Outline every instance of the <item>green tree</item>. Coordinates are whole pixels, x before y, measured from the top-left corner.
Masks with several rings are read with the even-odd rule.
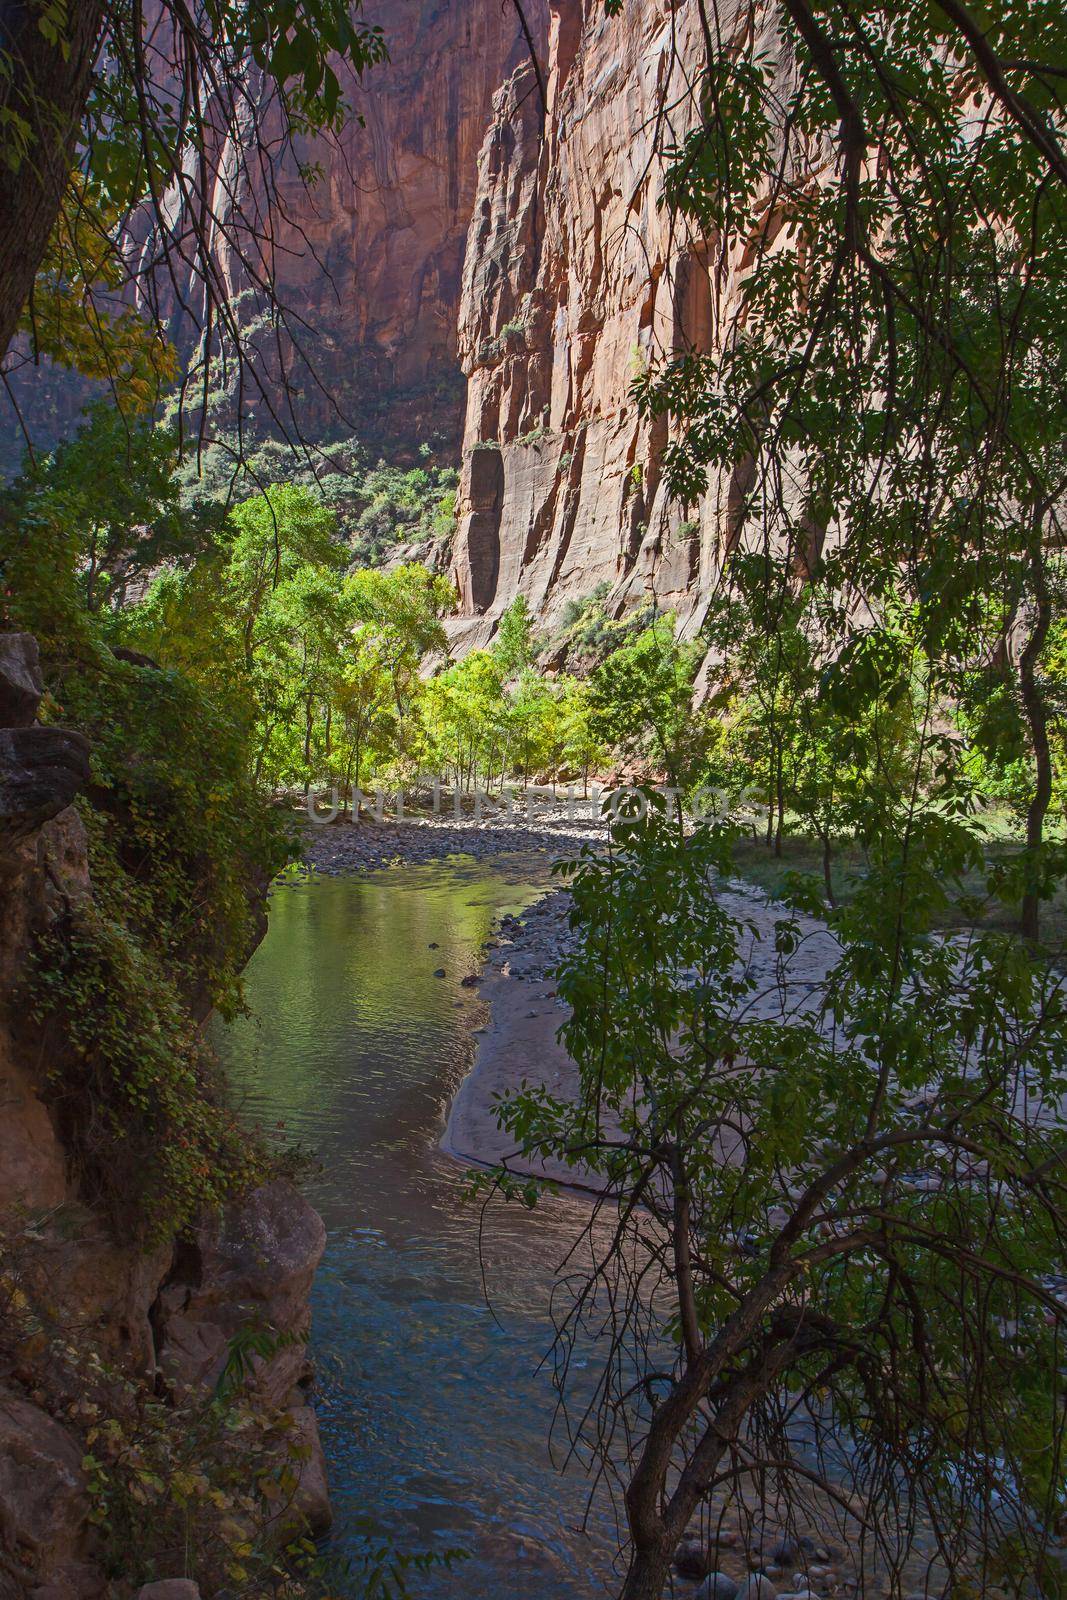
[[[498,661],[490,651],[474,650],[433,678],[427,685],[423,719],[425,760],[440,771],[452,771],[456,789],[468,790],[492,783],[506,736],[506,708],[503,673]]]
[[[292,579],[301,567],[312,566],[340,572],[347,560],[346,552],[336,539],[336,519],[316,495],[306,489],[282,483],[249,498],[230,515],[234,533],[222,579],[234,604],[247,667],[251,668],[264,626],[268,630],[267,605],[278,586]]]
[[[1034,938],[1044,872],[1043,830],[1052,788],[1052,763],[1041,661],[1054,613],[1047,552],[1059,543],[1065,449],[1055,409],[1067,374],[1062,308],[1067,280],[1067,172],[1058,84],[1064,63],[1057,5],[993,8],[979,25],[964,7],[884,4],[860,9],[835,3],[787,5],[783,24],[798,66],[779,98],[766,92],[771,68],[755,32],[740,52],[717,51],[709,33],[701,83],[707,109],[672,159],[667,185],[670,207],[703,236],[745,242],[744,289],[709,350],[685,350],[649,371],[637,386],[644,406],[677,425],[666,459],[670,488],[689,501],[704,491],[710,466],[735,502],[730,546],[776,562],[787,577],[816,576],[843,607],[832,624],[843,640],[849,620],[892,586],[903,585],[938,697],[947,697],[962,670],[997,658],[1010,667],[1032,774],[1026,811],[1022,927]],[[808,159],[815,139],[835,153],[831,166],[814,172]],[[738,565],[736,583],[755,581]]]
[[[361,790],[368,764],[389,757],[395,749],[397,720],[393,678],[381,644],[367,628],[352,640],[352,653],[341,673],[334,692],[342,733],[338,749],[344,813],[348,812],[354,790]]]
[[[526,596],[518,595],[503,613],[492,645],[493,653],[497,656],[506,677],[511,677],[532,666],[537,650],[533,619]]]
[[[1066,459],[1056,397],[1063,390],[1067,179],[1059,6],[856,5],[785,0],[769,31],[754,14],[739,28],[704,6],[691,131],[667,149],[666,204],[678,228],[713,244],[711,273],[735,272],[737,293],[719,297],[712,337],[652,365],[636,386],[641,404],[667,433],[666,487],[688,505],[717,489],[729,509],[719,598],[739,619],[711,696],[759,688],[746,710],[762,728],[772,808],[837,809],[841,780],[868,858],[847,904],[829,908],[826,971],[791,990],[788,960],[815,929],[784,908],[766,937],[780,963],[763,985],[711,883],[731,867],[722,836],[652,815],[620,824],[610,856],[582,860],[571,874],[579,945],[558,979],[572,1012],[563,1034],[581,1074],[576,1102],[533,1089],[514,1096],[503,1120],[523,1152],[592,1166],[611,1200],[611,1233],[564,1326],[562,1361],[590,1323],[608,1326],[593,1394],[576,1423],[603,1476],[624,1480],[631,1553],[623,1600],[657,1600],[692,1514],[721,1491],[743,1505],[748,1485],[797,1509],[811,1480],[850,1517],[861,1507],[896,1581],[924,1520],[954,1593],[1061,1589],[1053,1547],[1064,1506],[1062,1305],[1047,1293],[1064,1253],[1062,1092],[1067,1046],[1062,987],[1032,951],[1040,907],[1063,867],[1042,836],[1054,780],[1049,658]],[[962,679],[995,663],[1009,687],[1029,780],[1021,868],[1023,940],[974,931],[950,941],[935,931],[977,877],[990,897],[1004,888],[969,809],[966,741],[948,730]],[[606,678],[610,736],[668,749],[654,727],[686,713],[655,664],[627,661]],[[798,912],[826,906],[807,881],[790,889]],[[625,704],[656,708],[647,728],[626,728]],[[798,604],[813,606],[819,627],[802,627]],[[824,748],[807,760],[804,724]]]
[[[672,784],[687,789],[696,771],[701,743],[700,719],[693,712],[693,684],[702,654],[698,644],[679,644],[674,637],[673,617],[660,618],[630,643],[617,648],[595,669],[590,679],[593,733],[626,757],[665,773]]]
[[[806,1491],[817,1485],[848,1517],[888,1518],[879,1537],[894,1571],[927,1516],[957,1585],[1012,1584],[1014,1572],[1056,1581],[1044,1540],[1062,1512],[1062,1372],[1055,1354],[1067,1317],[1046,1287],[1062,1256],[1064,1188],[1045,1180],[1063,1157],[1060,1129],[1028,1113],[1019,1089],[1056,1097],[1067,1080],[1067,1013],[1045,970],[1017,941],[985,933],[954,947],[931,931],[953,883],[982,864],[980,834],[919,798],[908,806],[852,902],[829,915],[833,952],[799,1012],[789,998],[790,958],[805,937],[804,921],[782,906],[769,936],[783,961],[783,1003],[776,1011],[741,947],[748,935],[707,886],[730,869],[729,838],[717,829],[685,835],[650,795],[648,817],[618,822],[609,856],[590,853],[567,869],[580,941],[556,977],[570,1011],[561,1033],[581,1075],[577,1100],[529,1087],[508,1098],[502,1120],[526,1159],[579,1162],[602,1182],[612,1211],[606,1245],[559,1326],[562,1362],[593,1323],[606,1329],[597,1352],[596,1399],[572,1425],[604,1472],[624,1471],[632,1553],[624,1600],[651,1600],[663,1592],[675,1548],[698,1508],[717,1491],[744,1499],[750,1473],[803,1519]],[[841,1440],[858,1441],[841,1472],[828,1464]],[[508,1193],[529,1192],[503,1169],[494,1180]],[[995,1440],[998,1470],[981,1470]],[[657,1284],[651,1323],[644,1285]]]
[[[583,795],[587,795],[590,774],[598,769],[606,758],[606,749],[593,730],[593,713],[591,689],[587,681],[566,674],[558,682],[558,760],[568,773],[581,773]]]

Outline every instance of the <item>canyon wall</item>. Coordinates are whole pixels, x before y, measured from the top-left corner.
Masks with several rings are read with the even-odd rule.
[[[338,136],[298,137],[289,151],[279,142],[274,160],[278,203],[272,210],[260,194],[242,193],[240,220],[226,196],[234,164],[226,148],[218,152],[212,210],[228,226],[216,229],[215,259],[223,282],[252,341],[263,309],[249,283],[247,260],[271,280],[293,336],[285,344],[291,377],[299,390],[298,428],[313,442],[349,424],[389,448],[398,433],[406,446],[431,433],[455,450],[461,429],[464,390],[457,359],[456,333],[465,245],[478,175],[477,157],[498,88],[529,53],[517,10],[501,0],[366,0],[360,16],[383,31],[390,58],[344,88],[353,111]],[[524,12],[539,51],[547,38],[547,0],[525,0]],[[246,420],[268,426],[263,400],[246,384],[242,402]],[[267,328],[258,359],[265,372],[278,360],[274,332]],[[193,276],[184,287],[194,316],[202,312]],[[157,273],[155,283],[173,317],[175,304]],[[190,334],[178,318],[171,324],[188,350]],[[311,168],[319,175],[309,184],[301,174]]]
[[[650,363],[681,349],[710,349],[725,316],[735,307],[742,254],[714,260],[707,241],[689,235],[663,209],[664,151],[693,127],[698,109],[692,88],[702,57],[698,6],[688,0],[625,0],[620,17],[608,18],[601,0],[552,0],[544,136],[532,70],[523,63],[494,99],[494,115],[478,159],[478,185],[464,268],[458,345],[469,388],[454,570],[464,609],[456,642],[479,643],[490,637],[499,614],[519,592],[549,625],[568,602],[604,587],[609,611],[617,615],[646,596],[678,612],[684,631],[695,632],[717,570],[731,501],[731,485],[711,477],[701,502],[687,507],[669,498],[661,479],[667,424],[639,417],[630,384]]]
[[[630,384],[648,365],[683,348],[709,349],[736,306],[744,249],[690,236],[663,208],[664,152],[683,138],[699,116],[694,88],[703,54],[698,0],[624,0],[619,16],[607,16],[603,0],[523,0],[547,95],[544,105],[516,7],[504,0],[368,0],[363,14],[385,29],[391,55],[351,95],[358,110],[337,141],[305,140],[282,164],[280,209],[260,243],[282,302],[292,309],[314,369],[296,367],[298,430],[313,444],[353,432],[388,461],[414,460],[424,440],[444,462],[462,452],[462,476],[452,562],[462,610],[451,631],[459,648],[488,640],[503,609],[521,592],[549,628],[569,602],[601,590],[613,615],[647,598],[678,612],[684,633],[697,631],[745,485],[709,476],[706,494],[689,506],[670,499],[661,478],[668,424],[639,417]],[[254,345],[257,312],[239,260],[219,236],[218,265]],[[254,433],[271,429],[264,404],[248,386],[229,403]],[[769,20],[765,48],[789,72]],[[302,162],[322,171],[310,189],[299,180]],[[275,336],[268,328],[260,358],[270,367]],[[729,49],[730,9],[719,16]]]
[[[260,1421],[244,1438],[250,1463],[274,1429],[282,1441],[277,1452],[294,1485],[278,1516],[278,1539],[328,1526],[330,1510],[306,1356],[309,1288],[326,1240],[321,1220],[290,1182],[274,1176],[175,1238],[128,1238],[83,1190],[58,1108],[63,1080],[87,1069],[62,1057],[26,997],[34,947],[94,894],[85,823],[74,800],[91,786],[89,741],[80,733],[37,721],[44,690],[34,638],[0,633],[0,1480],[0,1600],[95,1600],[110,1592],[86,1462],[96,1430],[129,1427],[129,1410],[162,1395],[211,1397],[239,1333],[250,1328],[271,1337],[244,1380]]]
[[[238,190],[238,207],[229,193],[234,180],[233,152],[224,145],[214,153],[210,203],[216,218],[213,253],[219,277],[264,379],[268,400],[248,381],[238,393],[238,371],[215,369],[222,392],[212,420],[231,422],[238,406],[252,430],[274,431],[270,408],[311,443],[354,431],[391,460],[428,439],[446,460],[458,451],[465,402],[456,335],[465,244],[478,178],[478,153],[499,87],[529,53],[518,14],[508,0],[368,0],[362,17],[383,29],[390,59],[370,69],[362,82],[343,85],[354,112],[337,137],[299,138],[290,149],[273,139],[267,160],[274,162],[280,205],[271,212],[263,195]],[[142,215],[132,223],[125,244],[136,300],[144,309],[161,314],[184,359],[195,357],[205,300],[177,206],[172,221],[186,259],[174,261],[174,276],[160,263],[159,242]],[[6,357],[9,382],[34,444],[44,450],[75,429],[81,407],[105,388],[47,363],[31,364],[22,341]],[[252,286],[242,255],[272,278],[292,336],[278,339]],[[0,440],[0,470],[14,471],[23,455],[23,433],[8,411],[7,437]],[[524,0],[523,10],[539,53],[544,54],[548,30],[547,0]],[[153,60],[168,57],[168,43],[147,6]],[[297,395],[291,413],[278,379],[280,358]],[[305,184],[300,169],[318,169],[317,181]],[[269,110],[264,113],[268,133],[277,134]]]

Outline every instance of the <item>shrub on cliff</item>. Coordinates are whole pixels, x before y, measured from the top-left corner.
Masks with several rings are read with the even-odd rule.
[[[291,852],[280,816],[265,806],[250,777],[250,721],[235,712],[233,700],[142,659],[120,659],[108,645],[113,623],[86,583],[85,498],[47,465],[9,490],[0,506],[0,611],[5,625],[37,633],[48,694],[41,715],[87,733],[92,743],[90,788],[80,803],[88,830],[93,899],[75,904],[37,948],[31,981],[32,1004],[47,1033],[51,1099],[88,1195],[104,1204],[123,1232],[162,1238],[255,1176],[261,1167],[228,1111],[196,1024],[213,1005],[230,1014],[240,1005],[240,973],[258,935],[261,892]],[[118,516],[138,514],[127,486],[111,504],[98,503],[113,554],[140,547],[145,529],[122,534]],[[110,477],[121,479],[127,460],[123,435],[94,421],[87,432],[95,447],[113,449]],[[183,548],[167,544],[165,518],[152,533],[152,551],[177,558]],[[153,504],[170,503],[169,489],[152,477]]]

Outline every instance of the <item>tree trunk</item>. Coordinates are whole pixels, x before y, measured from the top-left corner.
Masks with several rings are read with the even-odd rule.
[[[305,764],[310,768],[313,727],[313,710],[314,706],[313,695],[309,692],[305,705],[305,733],[303,751]]]
[[[619,1600],[661,1600],[670,1571],[670,1559],[673,1552],[645,1551],[635,1555]]]
[[[0,114],[24,120],[29,129],[29,148],[14,165],[0,161],[0,353],[8,349],[58,217],[84,113],[92,67],[97,55],[104,12],[103,0],[82,0],[67,9],[60,42],[50,43],[41,32],[42,7],[24,0],[0,0],[0,29],[11,68],[0,79]],[[11,133],[4,134],[5,150],[12,149]]]
[[[92,614],[97,608],[95,602],[95,586],[98,569],[97,546],[97,530],[94,525],[90,543],[85,583],[86,597],[86,609]]]
[[[1048,587],[1040,530],[1036,530],[1030,552],[1029,569],[1036,610],[1034,626],[1019,661],[1020,693],[1028,726],[1035,767],[1035,783],[1026,818],[1026,847],[1028,876],[1036,873],[1045,820],[1052,794],[1052,764],[1047,724],[1047,711],[1037,677],[1038,662],[1048,636],[1052,618],[1052,602]],[[1019,929],[1025,938],[1036,942],[1040,929],[1040,895],[1035,882],[1024,889]]]
[[[345,769],[343,783],[342,806],[342,817],[347,818],[350,809],[352,794],[353,757],[351,753]]]
[[[254,783],[258,786],[262,776],[262,770],[275,724],[270,724],[267,728],[263,739],[257,754],[254,771]]]
[[[836,907],[832,876],[832,849],[830,836],[828,832],[824,832],[821,836],[822,850],[822,868],[825,888],[828,902],[831,907]]]

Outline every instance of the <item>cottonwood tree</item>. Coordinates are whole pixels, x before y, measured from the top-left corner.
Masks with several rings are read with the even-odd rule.
[[[798,1503],[806,1487],[839,1509],[861,1559],[877,1551],[895,1588],[924,1528],[939,1592],[1059,1592],[1057,1529],[1064,1513],[1064,1078],[1067,1038],[1061,982],[1036,951],[1040,912],[1062,870],[1043,833],[1052,785],[1047,651],[1058,620],[1049,554],[1062,539],[1065,257],[1064,43],[1059,5],[847,4],[718,5],[696,0],[703,50],[692,131],[667,152],[667,201],[680,239],[705,253],[720,314],[704,347],[674,353],[637,384],[641,404],[670,423],[666,480],[683,501],[698,502],[715,473],[724,486],[723,601],[736,591],[766,615],[808,584],[822,595],[821,680],[857,726],[874,713],[893,643],[889,596],[904,609],[917,668],[908,769],[860,768],[850,799],[868,861],[840,906],[798,882],[768,936],[778,964],[761,982],[749,941],[711,885],[730,865],[723,835],[651,815],[619,824],[609,856],[571,869],[578,951],[560,970],[559,991],[572,1010],[562,1033],[580,1072],[577,1102],[526,1089],[503,1112],[519,1152],[585,1164],[606,1186],[588,1273],[574,1266],[559,1347],[566,1402],[570,1353],[587,1337],[604,1340],[594,1393],[570,1419],[576,1448],[625,1493],[629,1541],[624,1600],[661,1595],[675,1546],[697,1511],[723,1493]],[[981,928],[976,883],[1001,896],[1006,876],[988,858],[966,766],[944,734],[959,683],[978,674],[1006,684],[1026,740],[1029,800],[1016,882],[1024,941]],[[939,928],[964,905],[976,930],[947,938]]]
[[[687,837],[650,796],[648,815],[618,821],[610,853],[568,865],[579,947],[557,975],[570,1014],[561,1032],[581,1076],[574,1102],[528,1087],[507,1101],[502,1116],[524,1158],[550,1156],[593,1172],[605,1191],[587,1230],[592,1271],[572,1269],[557,1338],[558,1376],[573,1448],[624,1492],[631,1542],[624,1600],[652,1600],[664,1591],[674,1550],[700,1510],[774,1499],[796,1523],[835,1509],[860,1568],[877,1556],[896,1585],[923,1528],[932,1547],[931,1578],[962,1593],[1057,1591],[1057,1527],[1064,1510],[1063,1414],[1065,1147],[1058,1103],[1067,1085],[1067,1009],[1059,980],[1009,935],[981,932],[947,940],[934,930],[954,884],[983,861],[975,824],[916,798],[848,904],[829,912],[821,967],[804,956],[816,932],[801,908],[780,907],[766,943],[778,956],[761,978],[751,961],[749,933],[708,885],[729,867],[729,838],[709,827]],[[567,1400],[573,1359],[596,1362],[596,1384],[573,1409]],[[506,1166],[497,1179],[510,1192],[517,1187]]]

